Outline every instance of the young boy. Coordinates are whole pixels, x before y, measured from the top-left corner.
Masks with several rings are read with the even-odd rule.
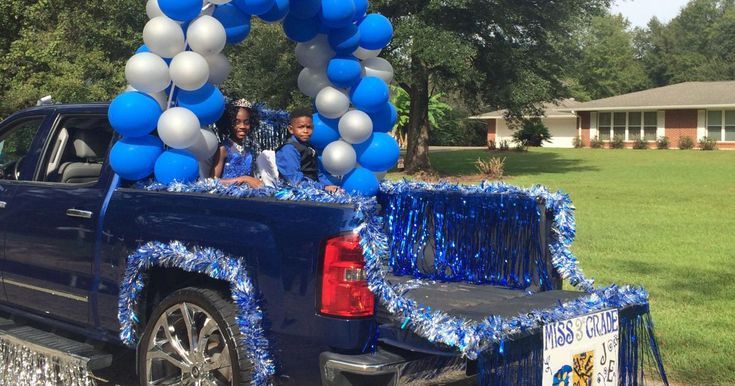
[[[337,191],[339,188],[330,181],[322,170],[317,158],[317,152],[309,142],[313,133],[314,127],[311,112],[305,109],[300,109],[291,113],[291,118],[288,130],[291,135],[287,142],[276,151],[276,161],[280,177],[284,181],[292,185],[297,185],[305,181],[314,181],[324,186],[325,190],[332,192]]]

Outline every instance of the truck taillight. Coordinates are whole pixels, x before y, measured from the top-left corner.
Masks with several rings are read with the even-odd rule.
[[[327,240],[324,252],[321,282],[321,297],[319,307],[321,313],[325,315],[351,318],[368,317],[374,315],[374,296],[368,287],[364,270],[365,266],[362,249],[359,243],[359,235],[343,235]]]

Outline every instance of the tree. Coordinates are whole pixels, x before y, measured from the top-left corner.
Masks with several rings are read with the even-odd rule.
[[[6,50],[0,58],[0,71],[3,75],[0,85],[0,116],[33,104],[38,98],[51,94],[58,100],[66,102],[108,101],[125,87],[124,70],[125,62],[141,43],[141,32],[146,20],[144,4],[136,0],[120,0],[84,3],[82,7],[78,1],[65,0],[32,2],[15,0],[6,0],[0,8],[13,14],[3,14],[3,21],[12,25],[2,25],[4,39],[0,39],[0,50]],[[5,35],[5,28],[10,28],[11,35]]]
[[[373,8],[391,18],[396,29],[395,37],[387,52],[397,70],[398,83],[410,96],[411,104],[408,128],[408,146],[406,158],[406,172],[413,173],[431,168],[428,156],[430,126],[428,111],[430,97],[439,89],[443,92],[454,91],[464,96],[469,102],[484,107],[507,108],[515,115],[522,116],[533,104],[562,97],[565,93],[561,69],[569,58],[552,43],[556,40],[567,36],[573,24],[580,22],[609,5],[609,0],[514,1],[454,0],[375,0]]]
[[[577,46],[572,49],[578,52],[578,59],[570,66],[569,77],[575,81],[574,97],[582,100],[589,99],[598,99],[646,89],[650,84],[644,65],[637,56],[633,42],[635,34],[629,30],[631,24],[621,15],[604,14],[592,18],[591,22],[575,31],[576,38],[574,40]]]

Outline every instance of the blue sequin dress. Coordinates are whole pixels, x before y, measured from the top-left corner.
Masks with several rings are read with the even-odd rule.
[[[243,147],[238,145],[228,138],[224,144],[227,154],[224,165],[224,168],[221,179],[231,179],[246,176],[253,176],[253,161],[254,159],[253,152],[250,147],[245,144]]]

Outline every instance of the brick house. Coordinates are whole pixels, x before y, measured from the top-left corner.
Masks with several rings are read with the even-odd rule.
[[[551,143],[544,144],[544,147],[560,148],[569,148],[573,147],[573,140],[578,134],[579,125],[578,122],[578,116],[571,109],[581,103],[571,99],[566,99],[556,103],[546,103],[542,108],[545,113],[543,117],[532,117],[528,116],[524,118],[540,118],[546,127],[548,127],[552,136]],[[468,119],[485,121],[488,127],[487,134],[487,139],[488,145],[491,141],[498,145],[501,141],[507,141],[512,144],[513,130],[510,129],[504,117],[507,110],[500,110],[472,117]]]
[[[688,82],[582,103],[574,103],[547,110],[547,118],[566,113],[573,114],[576,118],[574,122],[575,136],[581,137],[584,146],[589,146],[591,138],[598,138],[604,141],[609,141],[615,136],[622,136],[629,148],[637,138],[643,138],[654,148],[656,139],[664,136],[668,137],[672,148],[677,148],[680,138],[687,136],[696,142],[703,137],[714,138],[718,143],[719,149],[735,149],[735,81],[719,81],[717,82]],[[548,125],[552,136],[560,136],[562,140],[545,146],[550,147],[571,147],[568,141],[571,121],[566,120],[563,127]],[[487,115],[488,138],[505,136],[502,112],[499,119],[490,114],[473,118],[474,120]]]

